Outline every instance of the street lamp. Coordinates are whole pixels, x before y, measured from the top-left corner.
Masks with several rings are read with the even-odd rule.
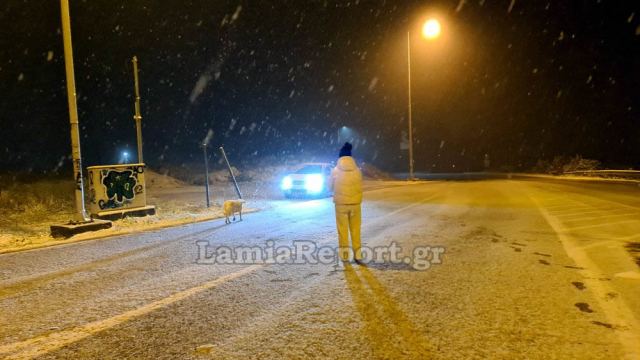
[[[441,28],[439,21],[435,19],[428,19],[423,25],[422,30],[422,34],[424,38],[429,39],[434,39],[440,36]]]
[[[407,31],[407,59],[408,77],[407,81],[408,89],[408,126],[409,148],[409,181],[414,179],[413,143],[412,118],[412,108],[411,85],[411,31]],[[436,19],[429,19],[422,25],[422,36],[428,40],[435,40],[440,36],[441,30],[440,22]]]

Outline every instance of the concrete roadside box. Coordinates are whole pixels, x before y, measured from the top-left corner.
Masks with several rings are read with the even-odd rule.
[[[116,165],[94,166],[88,167],[89,191],[89,201],[88,210],[93,218],[106,219],[114,220],[122,218],[126,216],[142,216],[155,214],[155,207],[146,203],[146,192],[144,172],[145,172],[145,165],[140,163],[138,164],[122,164]]]

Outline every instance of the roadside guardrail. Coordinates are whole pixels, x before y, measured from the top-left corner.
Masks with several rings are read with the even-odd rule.
[[[567,175],[590,176],[610,178],[640,179],[640,170],[583,170],[581,171],[577,171],[565,172],[562,174]]]

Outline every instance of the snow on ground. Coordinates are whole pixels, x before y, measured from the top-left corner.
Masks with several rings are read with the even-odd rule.
[[[73,182],[68,180],[42,180],[31,183],[23,183],[0,186],[0,253],[58,243],[154,229],[213,219],[222,217],[221,205],[225,200],[238,198],[227,169],[214,170],[210,172],[211,207],[206,209],[204,185],[193,184],[204,184],[204,175],[196,169],[188,167],[179,172],[175,169],[158,172],[146,169],[147,202],[157,207],[157,215],[153,216],[130,218],[114,221],[111,229],[77,235],[68,240],[55,240],[49,234],[49,225],[65,223],[73,216]],[[248,200],[246,207],[248,211],[270,208],[277,205],[282,198],[277,181],[285,174],[300,165],[294,163],[287,165],[265,165],[251,169],[233,169],[244,198]],[[556,176],[536,174],[513,174],[514,178],[522,176],[529,178],[572,180],[588,182],[597,181],[620,183],[640,184],[637,180],[596,178],[583,176]],[[362,163],[363,175],[370,179],[389,179],[391,175],[380,170],[369,164]],[[368,187],[375,187],[375,181],[369,180]],[[181,174],[181,179],[170,176]]]
[[[157,212],[156,216],[132,217],[114,221],[111,229],[79,234],[67,240],[53,239],[49,233],[49,225],[67,223],[73,214],[73,182],[69,180],[43,180],[28,184],[22,183],[3,188],[0,194],[0,253],[87,239],[161,228],[214,219],[222,217],[221,205],[226,200],[238,198],[227,169],[212,170],[210,174],[210,182],[211,206],[207,209],[204,185],[193,185],[199,183],[204,184],[204,174],[188,167],[187,171],[166,171],[158,172],[148,169],[145,173],[147,192],[147,203],[156,206]],[[297,164],[283,166],[262,166],[258,168],[241,170],[233,169],[243,196],[247,201],[245,207],[247,212],[270,208],[277,205],[283,199],[279,187],[279,180],[285,173],[296,168]],[[379,179],[389,175],[369,165],[363,165],[363,172],[373,178]],[[183,174],[181,180],[169,175],[173,172]]]
[[[65,223],[73,216],[73,182],[65,180],[42,180],[31,184],[17,184],[0,192],[0,252],[37,247],[55,242],[59,243],[68,241],[53,239],[49,233],[49,225]],[[193,186],[167,175],[146,170],[147,202],[157,207],[157,216],[131,217],[115,221],[111,229],[77,235],[69,239],[72,241],[172,226],[222,217],[221,205],[224,200],[238,198],[233,187],[227,180],[229,171],[212,173],[211,196],[211,208],[206,207],[204,186]],[[247,210],[268,207],[270,199],[278,197],[277,188],[264,174],[255,181],[241,182],[240,187],[248,201]]]
[[[244,222],[227,226],[210,222],[61,247],[3,255],[0,266],[0,318],[7,320],[0,330],[0,356],[15,353],[17,359],[34,350],[39,359],[102,358],[135,359],[298,359],[302,358],[379,359],[610,359],[637,358],[637,346],[624,337],[639,328],[629,327],[634,316],[620,317],[609,310],[627,308],[638,318],[640,295],[636,280],[618,276],[619,272],[637,271],[636,264],[620,262],[622,245],[637,238],[640,228],[637,189],[618,185],[568,182],[560,184],[537,180],[491,180],[483,181],[368,182],[363,205],[363,244],[370,247],[397,243],[408,256],[419,246],[445,246],[443,262],[424,271],[389,262],[344,268],[312,263],[257,266],[197,263],[198,241],[207,240],[213,246],[264,246],[270,240],[277,246],[291,246],[294,241],[305,240],[321,246],[336,246],[333,205],[328,199],[313,201],[285,201],[271,209],[247,216]]]

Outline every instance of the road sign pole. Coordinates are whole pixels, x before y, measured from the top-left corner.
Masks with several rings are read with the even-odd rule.
[[[204,158],[205,172],[205,183],[206,201],[206,205],[208,209],[210,206],[210,196],[209,173],[208,164],[207,147],[207,143],[204,143],[202,147],[203,147]]]

